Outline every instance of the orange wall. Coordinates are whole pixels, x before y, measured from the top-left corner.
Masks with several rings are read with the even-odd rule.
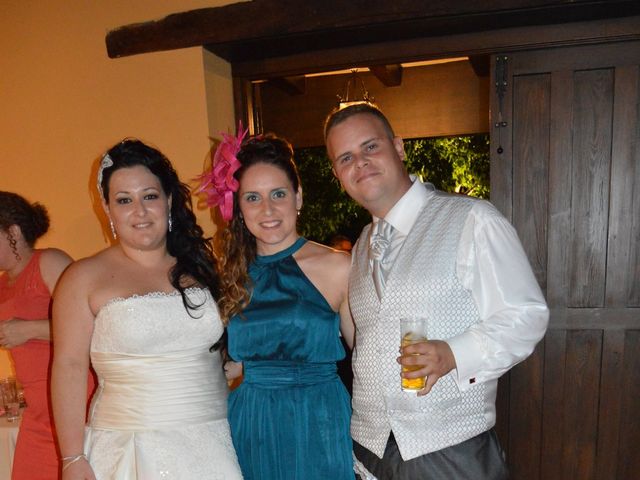
[[[37,245],[61,247],[76,259],[108,246],[92,202],[95,179],[90,177],[96,160],[105,149],[125,137],[134,136],[154,144],[172,160],[184,182],[201,171],[210,146],[209,136],[234,125],[230,67],[227,63],[196,48],[110,59],[106,55],[105,36],[109,30],[122,25],[161,18],[168,14],[192,9],[219,6],[232,1],[214,0],[54,0],[43,2],[3,2],[0,17],[0,189],[17,192],[48,207],[52,224],[50,231]],[[200,222],[210,234],[213,230],[207,210],[199,213]],[[0,350],[0,377],[7,371],[6,359]]]

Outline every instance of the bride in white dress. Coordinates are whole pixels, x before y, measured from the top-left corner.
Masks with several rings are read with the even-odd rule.
[[[63,276],[54,297],[53,323],[54,357],[52,372],[53,410],[62,459],[62,479],[69,480],[242,479],[230,436],[226,413],[227,389],[219,352],[211,348],[221,337],[224,329],[214,298],[219,292],[213,253],[193,215],[188,188],[180,182],[170,163],[159,151],[136,140],[126,140],[108,150],[103,158],[98,173],[98,186],[116,243],[109,248],[72,264]],[[92,364],[99,379],[85,426],[87,373]]]

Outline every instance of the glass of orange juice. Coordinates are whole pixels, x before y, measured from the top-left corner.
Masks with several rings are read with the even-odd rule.
[[[427,319],[423,317],[413,317],[411,318],[403,318],[400,320],[401,332],[401,350],[405,347],[417,343],[427,341]],[[415,392],[421,390],[425,387],[425,377],[413,378],[406,378],[401,375],[401,387],[403,391]],[[402,365],[402,372],[411,372],[421,369],[423,365],[412,365],[410,366]]]

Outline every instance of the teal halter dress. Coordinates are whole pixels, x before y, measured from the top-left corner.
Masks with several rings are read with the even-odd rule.
[[[307,241],[300,237],[292,246],[273,255],[257,257],[248,270],[254,288],[251,301],[243,313],[232,318],[228,327],[230,357],[244,364],[243,383],[230,394],[228,412],[233,441],[244,477],[250,480],[353,480],[352,443],[349,430],[351,410],[349,396],[336,371],[336,362],[346,355],[339,337],[339,316],[301,270],[292,255]]]

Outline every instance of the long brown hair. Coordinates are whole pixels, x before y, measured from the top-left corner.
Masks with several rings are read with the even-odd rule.
[[[251,289],[248,268],[257,255],[256,239],[244,223],[238,203],[238,193],[234,192],[234,198],[233,217],[225,228],[218,231],[216,237],[221,253],[219,257],[220,287],[221,296],[218,303],[222,315],[226,320],[241,312],[249,303],[251,296]],[[241,148],[237,157],[242,166],[235,172],[234,176],[240,183],[245,172],[254,165],[263,163],[274,166],[280,169],[286,174],[292,185],[294,191],[298,191],[300,181],[297,169],[293,159],[293,149],[289,141],[271,134],[250,138]]]

